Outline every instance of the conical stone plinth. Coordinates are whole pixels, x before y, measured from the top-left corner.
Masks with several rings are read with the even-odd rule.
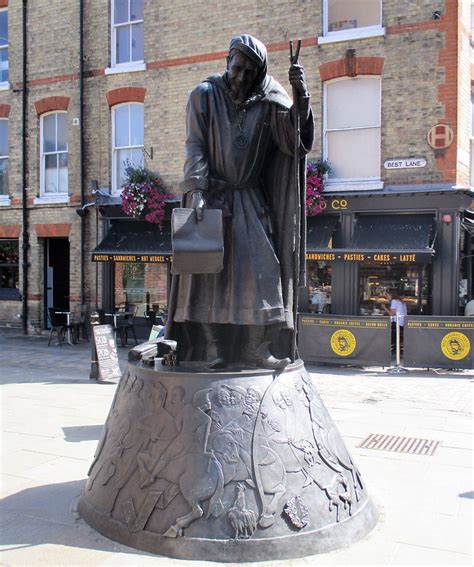
[[[159,366],[154,370],[131,363],[120,382],[89,473],[89,480],[78,504],[79,512],[88,523],[104,535],[135,548],[179,558],[226,561],[246,561],[291,558],[311,555],[349,545],[369,532],[375,524],[377,516],[360,474],[302,362],[298,361],[279,374],[264,370],[240,370],[210,373],[194,368],[168,368]]]

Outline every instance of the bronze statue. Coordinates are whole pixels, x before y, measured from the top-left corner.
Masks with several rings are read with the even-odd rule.
[[[304,157],[311,149],[313,138],[313,119],[303,67],[292,62],[289,71],[289,81],[298,100],[294,105],[283,87],[267,73],[267,51],[262,41],[246,34],[231,39],[226,70],[223,75],[211,75],[190,93],[187,108],[187,131],[182,203],[195,209],[199,220],[203,208],[222,209],[224,221],[224,269],[218,274],[174,275],[170,300],[170,318],[168,337],[178,340],[178,356],[185,360],[206,360],[210,369],[222,368],[231,362],[272,369],[282,369],[290,362],[292,333],[295,325],[293,310],[295,273],[300,269],[295,263],[299,227],[295,221],[300,191],[295,178],[295,123],[300,124],[299,163],[302,173],[299,183],[304,183]]]

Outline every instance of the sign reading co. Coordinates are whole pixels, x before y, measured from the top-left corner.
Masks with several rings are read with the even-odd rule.
[[[324,210],[345,210],[349,207],[349,203],[347,199],[343,198],[337,199],[339,198],[335,198],[333,199],[329,199],[325,201],[325,202],[321,204],[321,209]]]
[[[450,146],[453,141],[454,137],[453,131],[449,125],[445,124],[439,124],[432,127],[429,131],[427,137],[428,144],[435,149],[444,149]]]

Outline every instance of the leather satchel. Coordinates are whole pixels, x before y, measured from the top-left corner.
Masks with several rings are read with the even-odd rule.
[[[195,209],[189,208],[175,208],[172,212],[172,247],[173,259],[171,272],[178,275],[193,274],[210,274],[220,272],[223,268],[224,247],[222,211],[218,209],[203,209],[203,219],[198,222]]]

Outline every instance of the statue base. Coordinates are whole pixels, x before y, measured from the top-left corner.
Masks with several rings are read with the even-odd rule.
[[[302,362],[297,361],[278,374],[270,370],[229,368],[224,371],[210,372],[199,366],[167,368],[158,359],[155,369],[145,368],[139,363],[130,363],[120,382],[89,473],[89,479],[78,504],[78,511],[88,524],[107,537],[132,547],[159,554],[184,559],[244,562],[302,557],[345,547],[365,536],[376,525],[377,513],[369,498],[360,474]]]

